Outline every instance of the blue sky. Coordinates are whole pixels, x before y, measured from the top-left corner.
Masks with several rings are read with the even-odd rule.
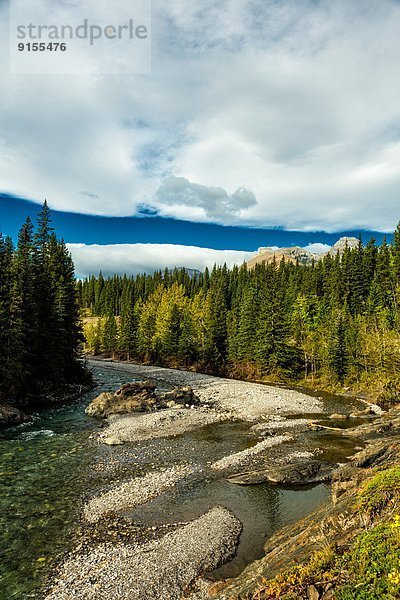
[[[395,0],[296,0],[203,0],[199,3],[182,0],[152,0],[152,69],[148,75],[11,75],[5,51],[0,53],[0,221],[3,231],[14,233],[23,213],[31,211],[35,206],[21,203],[20,197],[39,204],[47,197],[59,233],[64,236],[82,273],[101,268],[132,271],[181,264],[200,267],[215,260],[241,261],[260,246],[330,244],[345,232],[392,232],[400,217],[400,83],[398,60],[400,53],[400,3]],[[7,43],[8,19],[7,2],[0,2],[0,43]],[[90,5],[91,21],[102,21],[101,6],[93,1],[82,3],[82,12]],[[134,6],[127,0],[115,0],[119,15]],[[118,61],[118,50],[111,43],[108,48],[108,62]]]
[[[342,235],[357,236],[361,233],[365,241],[374,236],[379,243],[384,235],[380,232],[353,230],[332,233],[320,232],[289,231],[281,229],[254,228],[192,222],[152,216],[132,217],[104,217],[56,211],[52,210],[53,224],[59,235],[69,243],[104,244],[162,243],[201,246],[221,250],[234,250],[253,251],[262,246],[290,246],[297,245],[303,247],[313,243],[318,243],[332,245]],[[41,206],[33,202],[0,194],[0,228],[5,235],[11,235],[16,241],[18,231],[24,218],[29,215],[34,220]]]
[[[380,232],[352,230],[332,233],[323,232],[291,231],[275,228],[255,228],[191,222],[156,216],[124,217],[109,217],[79,214],[52,210],[52,222],[59,236],[64,238],[68,244],[74,258],[78,277],[83,277],[101,270],[104,274],[150,272],[160,268],[182,266],[203,270],[205,266],[212,267],[214,263],[240,264],[252,256],[260,246],[283,247],[297,245],[319,253],[332,245],[341,236],[357,236],[361,234],[364,242],[373,237],[380,243],[384,234]],[[40,206],[33,202],[5,195],[0,195],[0,231],[16,240],[22,222],[28,215],[35,221]]]

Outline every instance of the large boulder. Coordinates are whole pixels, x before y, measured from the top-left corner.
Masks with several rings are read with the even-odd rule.
[[[147,381],[143,382],[133,382],[124,385],[114,393],[104,392],[89,404],[85,411],[89,416],[106,418],[111,415],[122,414],[128,414],[134,412],[143,412],[155,410],[157,402],[157,398],[155,394],[155,385],[150,382]]]
[[[176,405],[182,405],[195,406],[200,404],[200,400],[194,393],[192,387],[188,386],[184,386],[175,388],[171,391],[164,393],[160,398],[160,403],[165,405],[165,407],[170,407]]]
[[[0,426],[10,426],[17,425],[28,420],[30,418],[18,409],[9,405],[10,404],[0,404]]]
[[[190,407],[200,404],[200,400],[194,393],[192,388],[188,386],[180,387],[168,392],[158,395],[156,393],[156,386],[150,381],[134,382],[125,384],[114,393],[108,392],[104,392],[89,404],[85,411],[89,416],[106,418],[112,415],[125,414],[136,412],[143,412],[154,411],[158,409],[187,406]]]

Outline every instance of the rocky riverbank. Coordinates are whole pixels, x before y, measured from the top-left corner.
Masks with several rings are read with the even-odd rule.
[[[368,443],[364,450],[356,454],[348,464],[338,467],[332,474],[332,497],[308,516],[295,524],[284,528],[267,541],[265,548],[265,557],[247,567],[239,577],[217,584],[209,582],[207,588],[203,588],[204,598],[212,597],[218,600],[270,600],[274,599],[321,600],[369,598],[374,599],[392,599],[400,597],[400,537],[398,516],[400,509],[400,407],[395,407],[374,421],[346,431],[346,435],[354,435]]]
[[[211,407],[220,412],[232,414],[236,418],[248,421],[257,421],[264,417],[271,415],[282,415],[315,414],[324,412],[323,402],[318,398],[296,390],[216,377],[193,372],[165,368],[95,359],[90,359],[87,364],[100,366],[104,369],[116,369],[131,373],[133,378],[152,380],[175,387],[180,386],[190,386],[203,405]]]
[[[153,598],[203,600],[221,592],[236,582],[214,582],[197,577],[232,559],[239,540],[241,524],[231,512],[216,505],[198,518],[171,519],[168,524],[151,526],[151,536],[131,520],[131,511],[143,511],[155,501],[172,498],[175,488],[200,485],[205,481],[224,479],[241,486],[264,482],[278,484],[301,485],[331,480],[338,464],[325,456],[322,441],[329,438],[330,431],[318,430],[314,421],[320,417],[334,426],[335,422],[329,420],[329,411],[321,399],[296,391],[159,368],[94,361],[102,370],[115,369],[147,381],[126,383],[117,390],[103,393],[86,408],[87,414],[98,417],[100,428],[94,436],[101,458],[97,472],[105,477],[114,472],[124,474],[111,484],[105,480],[96,493],[86,501],[81,514],[86,541],[65,558],[47,595],[48,600],[123,598],[145,600]],[[208,426],[223,427],[247,427],[242,445],[205,462],[197,453],[196,446],[190,447],[190,454],[175,456],[175,448],[188,433]],[[361,439],[349,445],[349,429],[334,435],[345,435],[349,452],[354,453],[357,444],[362,447]],[[171,455],[168,463],[158,464],[157,448],[162,448]],[[143,469],[133,477],[129,474],[143,458]],[[239,577],[237,585],[239,591],[244,585]],[[348,414],[360,407],[348,406]],[[359,415],[358,423],[369,417]],[[369,427],[376,427],[373,421],[368,421]],[[251,593],[257,589],[257,577]],[[159,391],[167,386],[175,389]],[[116,543],[109,541],[115,534]]]
[[[7,403],[0,403],[0,427],[14,426],[22,423],[30,419],[29,417],[23,412]]]
[[[40,409],[53,407],[71,403],[81,398],[83,395],[94,387],[91,382],[80,384],[66,384],[58,386],[55,389],[51,389],[38,395],[27,396],[23,405],[18,404],[18,409],[15,401],[0,402],[0,428],[5,427],[12,427],[30,421],[34,418],[34,411]]]

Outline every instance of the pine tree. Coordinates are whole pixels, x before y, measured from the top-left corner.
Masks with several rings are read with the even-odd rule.
[[[223,372],[227,355],[227,315],[226,298],[224,288],[221,282],[217,280],[217,276],[214,274],[210,283],[210,288],[207,297],[207,312],[205,322],[206,333],[205,348],[205,360],[218,372]]]
[[[252,287],[248,287],[244,292],[240,306],[236,342],[236,358],[239,360],[254,360],[255,344],[257,322],[258,306],[258,299],[256,290]]]
[[[107,316],[104,324],[103,337],[103,341],[102,345],[104,352],[112,357],[114,357],[117,347],[118,329],[115,317],[110,311]]]
[[[4,385],[6,393],[13,397],[19,397],[24,390],[28,389],[28,382],[36,380],[35,367],[38,331],[37,320],[37,312],[35,302],[35,285],[33,263],[34,257],[33,226],[29,216],[20,230],[18,238],[18,245],[14,255],[12,267],[12,282],[10,294],[10,328],[8,362]]]
[[[2,393],[1,382],[4,382],[9,369],[11,327],[10,320],[11,297],[12,275],[13,246],[10,238],[4,239],[0,232],[0,398]]]
[[[349,358],[346,337],[346,323],[343,314],[340,313],[331,331],[331,337],[329,341],[329,356],[328,354],[329,365],[334,373],[337,377],[340,383],[343,383],[349,367]]]
[[[121,303],[120,334],[119,336],[118,349],[122,356],[129,360],[138,355],[138,317],[136,308],[133,300],[133,296],[131,288],[127,283],[125,292],[122,296]]]
[[[377,256],[375,275],[374,279],[377,308],[382,309],[394,309],[395,297],[394,283],[390,266],[390,252],[385,237],[379,250]]]
[[[87,374],[80,361],[80,346],[83,340],[79,318],[79,310],[76,300],[76,284],[72,259],[64,243],[58,241],[51,226],[49,210],[46,201],[38,217],[38,226],[35,233],[31,220],[27,218],[19,233],[17,247],[14,251],[10,238],[0,239],[0,396],[13,398],[15,402],[28,404],[35,395],[48,391],[49,384],[54,389],[61,383],[86,378]]]
[[[393,252],[394,273],[397,285],[400,283],[400,222],[399,222],[394,233],[393,244],[392,252]]]
[[[288,342],[289,338],[288,315],[284,305],[282,292],[276,284],[276,274],[274,273],[270,285],[261,291],[261,299],[256,332],[255,353],[263,372],[268,373],[282,372],[287,373],[292,369],[293,375],[298,368],[296,357]],[[272,264],[272,270],[277,268]]]

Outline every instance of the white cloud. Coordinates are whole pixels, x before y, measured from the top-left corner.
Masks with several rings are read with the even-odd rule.
[[[172,269],[176,267],[183,267],[203,271],[207,266],[210,270],[215,264],[220,265],[227,264],[228,268],[232,268],[235,264],[240,265],[252,258],[260,250],[251,252],[238,250],[217,250],[203,247],[172,244],[147,244],[139,243],[135,244],[91,245],[71,243],[67,245],[73,257],[76,272],[79,277],[85,277],[91,274],[97,275],[100,271],[106,276],[116,273],[135,275],[139,273],[146,273],[150,274],[157,270]],[[332,247],[326,244],[316,242],[303,248],[318,255],[328,251]],[[279,246],[271,246],[268,250],[279,250]]]
[[[400,79],[398,75],[400,4],[394,0],[315,2],[311,0],[270,2],[263,0],[203,0],[202,4],[176,0],[153,0],[153,73],[149,76],[115,77],[9,76],[5,52],[1,53],[0,138],[0,191],[20,194],[41,202],[45,196],[53,208],[105,215],[130,215],[143,203],[157,208],[162,215],[201,221],[327,231],[368,228],[391,231],[399,219],[398,192],[400,185]],[[7,19],[3,12],[0,16],[6,27]]]
[[[322,254],[330,250],[331,246],[327,244],[316,242],[318,243],[312,243],[304,247],[304,249],[315,254]]]
[[[175,216],[177,210],[182,207],[190,207],[191,210],[198,209],[198,214],[203,216],[203,220],[209,219],[219,221],[239,215],[241,211],[255,205],[256,199],[253,193],[245,188],[238,188],[232,195],[228,195],[224,189],[217,187],[209,187],[191,182],[184,178],[172,176],[165,180],[158,190],[155,197],[154,206],[160,210],[166,207],[172,207],[171,213]]]
[[[230,250],[217,250],[192,246],[188,246],[168,244],[129,244],[101,245],[67,244],[74,260],[76,273],[80,277],[85,277],[91,274],[98,274],[101,270],[104,275],[121,274],[125,273],[135,275],[139,273],[150,273],[160,269],[182,267],[204,271],[205,267],[212,268],[214,264],[226,264],[230,268],[235,264],[239,265],[253,256],[253,252]]]

